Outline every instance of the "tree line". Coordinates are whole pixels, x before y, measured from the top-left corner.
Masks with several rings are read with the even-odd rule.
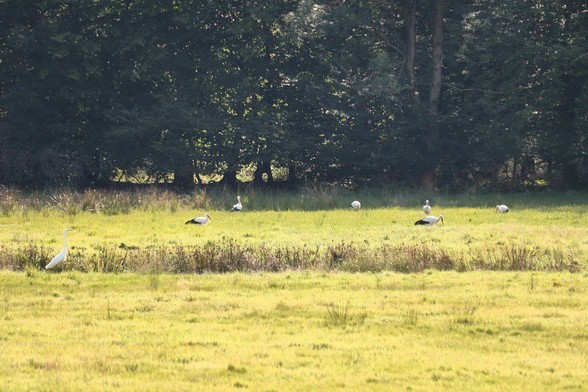
[[[37,189],[67,184],[80,187],[107,186],[116,178],[145,178],[186,188],[216,180],[237,187],[247,169],[254,184],[271,185],[327,182],[358,186],[384,182],[451,190],[482,187],[516,190],[531,187],[588,188],[588,87],[587,2],[572,0],[404,0],[398,1],[350,0],[5,0],[0,3],[0,184]]]

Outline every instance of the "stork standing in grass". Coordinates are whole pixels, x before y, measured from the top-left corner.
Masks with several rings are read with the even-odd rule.
[[[242,211],[242,206],[240,196],[237,196],[237,200],[238,202],[234,205],[230,211],[233,212],[238,212]]]
[[[358,210],[361,208],[361,204],[360,202],[356,200],[355,202],[354,200],[351,204],[352,209],[357,211]]]
[[[212,219],[208,213],[205,213],[205,216],[201,217],[196,217],[184,223],[189,224],[191,224],[206,225],[210,219],[211,221]]]
[[[426,225],[431,226],[435,225],[440,221],[443,225],[443,216],[442,214],[438,216],[440,217],[436,217],[432,215],[426,217],[420,220],[415,222],[415,225]]]
[[[504,205],[497,205],[496,208],[496,212],[499,213],[505,213],[509,212],[509,210],[508,206]]]
[[[67,227],[64,231],[64,244],[62,249],[59,254],[58,254],[44,267],[47,269],[51,269],[63,262],[66,261],[68,248],[67,247],[67,232],[73,230]]]
[[[427,200],[426,199],[425,204],[423,207],[423,211],[425,215],[429,215],[430,214],[432,209],[430,205],[429,204],[429,200]]]

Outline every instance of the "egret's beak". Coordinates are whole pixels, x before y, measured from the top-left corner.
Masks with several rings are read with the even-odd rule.
[[[443,225],[444,223],[443,217],[440,217],[441,224]]]

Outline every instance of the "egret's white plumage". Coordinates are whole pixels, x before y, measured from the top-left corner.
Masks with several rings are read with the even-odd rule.
[[[184,223],[189,224],[191,224],[206,225],[210,219],[211,221],[212,219],[208,213],[205,213],[205,216],[199,217],[194,218]]]
[[[423,212],[426,214],[424,215],[428,215],[430,214],[432,209],[430,205],[429,204],[429,200],[427,200],[426,199],[425,204],[423,207]]]
[[[440,220],[443,225],[443,216],[442,214],[438,216],[440,217],[436,217],[432,215],[426,217],[420,220],[415,222],[415,225],[427,225],[431,226],[437,224]]]
[[[230,211],[238,212],[242,211],[242,206],[240,196],[237,196],[237,200],[238,200],[237,204],[233,205],[232,209]]]
[[[361,208],[361,204],[360,202],[356,200],[351,203],[351,207],[355,210],[359,210]]]
[[[63,262],[66,261],[67,255],[67,232],[73,229],[64,229],[64,244],[62,250],[47,264],[45,268],[48,269],[54,268],[54,267]]]
[[[497,205],[496,208],[496,212],[501,213],[505,213],[509,212],[509,210],[508,206],[504,205]]]

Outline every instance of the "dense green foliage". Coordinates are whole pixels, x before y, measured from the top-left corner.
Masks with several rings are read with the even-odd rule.
[[[255,183],[326,181],[354,185],[383,181],[447,189],[486,186],[515,189],[526,186],[588,187],[588,102],[587,9],[585,1],[405,0],[400,2],[305,0],[272,0],[218,1],[7,0],[0,2],[0,183],[26,187],[106,185],[117,178],[172,182],[181,188],[219,177],[231,187],[246,179],[240,175],[246,168]]]

